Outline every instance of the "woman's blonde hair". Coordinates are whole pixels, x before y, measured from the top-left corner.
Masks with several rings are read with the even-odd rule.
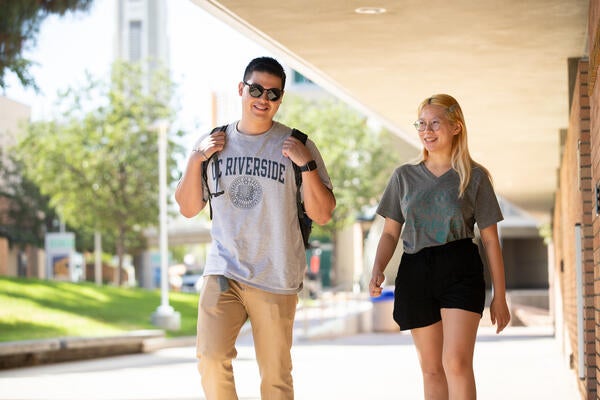
[[[458,174],[460,179],[459,192],[459,197],[462,197],[469,183],[471,175],[471,171],[474,166],[478,166],[487,174],[491,182],[491,175],[487,169],[474,161],[471,157],[468,148],[467,131],[463,113],[459,104],[452,96],[445,94],[436,94],[422,101],[419,106],[417,114],[420,115],[424,107],[428,105],[437,105],[446,109],[446,117],[450,122],[460,126],[460,132],[453,137],[451,156],[451,161],[452,167]],[[422,152],[417,161],[420,162],[427,160],[429,155],[427,150],[423,148]]]

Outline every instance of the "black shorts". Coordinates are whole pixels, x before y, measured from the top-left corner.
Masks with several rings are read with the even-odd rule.
[[[393,318],[402,330],[408,330],[433,324],[441,320],[440,309],[445,308],[457,308],[477,313],[482,315],[485,301],[485,284],[483,272],[483,265],[479,254],[477,245],[473,243],[472,239],[462,239],[438,246],[425,248],[414,254],[403,253],[395,282]]]

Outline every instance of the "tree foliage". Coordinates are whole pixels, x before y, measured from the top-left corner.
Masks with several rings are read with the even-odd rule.
[[[398,162],[393,150],[391,133],[383,130],[376,132],[368,126],[366,118],[339,100],[312,100],[291,96],[284,99],[285,103],[280,110],[279,119],[288,126],[302,130],[316,143],[323,157],[334,187],[337,203],[332,222],[323,227],[323,232],[329,235],[355,221],[357,217],[365,208],[376,204],[386,185],[391,173]]]
[[[57,231],[61,222],[55,209],[51,206],[49,197],[41,193],[39,187],[24,175],[24,165],[10,149],[4,153],[0,148],[0,201],[3,205],[0,209],[0,235],[8,238],[10,244],[19,246],[30,245],[43,249],[45,243],[45,233]],[[75,233],[76,239],[76,250],[81,252],[91,249],[93,245],[93,232],[88,232],[85,227],[77,229],[67,225],[66,229]]]
[[[158,222],[158,131],[156,121],[163,120],[172,121],[175,113],[170,104],[174,87],[166,71],[153,72],[148,80],[140,65],[114,63],[110,83],[89,78],[86,87],[67,90],[61,94],[58,106],[62,113],[55,120],[32,123],[19,141],[18,152],[26,167],[26,176],[39,186],[42,193],[50,196],[50,203],[69,225],[87,232],[98,231],[103,234],[103,244],[114,242],[121,267],[124,254],[133,247],[138,248],[144,246],[143,229]],[[169,171],[174,171],[177,148],[172,142],[169,147],[172,151],[169,160]]]
[[[25,59],[23,52],[35,45],[40,26],[44,19],[51,14],[63,15],[70,11],[84,11],[89,9],[94,0],[0,0],[0,88],[6,88],[5,76],[8,71],[15,73],[23,86],[37,88],[33,78],[28,71],[32,64],[31,60]]]
[[[23,166],[13,154],[8,153],[0,156],[0,195],[0,199],[4,199],[5,207],[0,208],[0,225],[2,230],[0,234],[7,237],[11,243],[20,245],[29,244],[39,247],[44,247],[44,233],[53,229],[57,218],[55,211],[49,205],[49,198],[41,194],[39,188],[33,182],[22,175]]]

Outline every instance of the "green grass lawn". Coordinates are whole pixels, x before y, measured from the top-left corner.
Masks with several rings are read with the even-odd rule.
[[[69,336],[103,336],[119,334],[132,330],[147,329],[157,329],[151,323],[151,315],[161,303],[160,290],[150,290],[135,288],[120,288],[108,286],[97,286],[89,282],[76,283],[6,277],[0,277],[0,342],[50,338]],[[168,337],[195,335],[196,329],[198,294],[169,292],[169,303],[181,316],[181,327],[179,331],[167,332]]]

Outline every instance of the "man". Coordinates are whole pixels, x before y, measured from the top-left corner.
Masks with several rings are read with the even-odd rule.
[[[286,77],[283,67],[274,58],[262,57],[250,61],[237,88],[243,104],[241,119],[226,126],[226,130],[204,135],[196,144],[175,194],[182,215],[194,218],[210,201],[213,217],[211,232],[212,242],[207,257],[199,303],[197,341],[198,366],[206,398],[212,400],[237,399],[231,360],[236,356],[235,342],[243,324],[250,319],[261,380],[261,398],[266,399],[293,399],[291,348],[293,325],[298,297],[306,266],[304,245],[299,225],[296,198],[297,187],[292,162],[301,168],[302,181],[301,190],[306,212],[313,221],[322,225],[330,220],[336,204],[331,183],[321,156],[313,142],[307,139],[306,144],[290,136],[292,129],[273,120],[282,100]],[[207,161],[206,186],[202,184],[203,161]]]

